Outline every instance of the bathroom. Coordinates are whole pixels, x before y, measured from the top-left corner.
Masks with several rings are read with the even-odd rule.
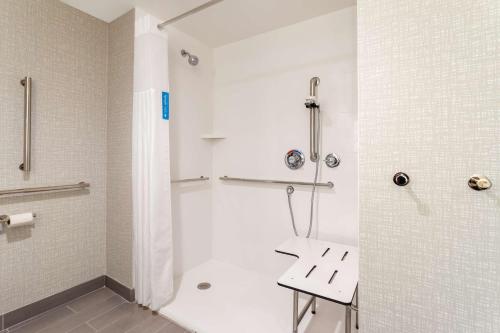
[[[498,53],[500,29],[500,5],[494,0],[419,2],[348,0],[0,0],[0,122],[2,126],[0,172],[0,332],[188,332],[211,333],[240,332],[285,333],[366,332],[498,332],[500,321],[500,260],[500,203],[499,180],[500,132]]]

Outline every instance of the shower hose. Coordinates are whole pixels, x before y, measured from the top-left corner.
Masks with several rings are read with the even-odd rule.
[[[309,238],[311,234],[313,221],[314,204],[314,200],[315,196],[317,180],[318,176],[319,164],[320,159],[318,157],[315,164],[315,173],[311,195],[310,205],[310,209],[309,224],[308,230],[306,238]],[[287,191],[288,203],[291,218],[294,234],[297,236],[299,236],[296,225],[293,211],[291,198],[294,191],[294,186],[289,185],[286,190]]]

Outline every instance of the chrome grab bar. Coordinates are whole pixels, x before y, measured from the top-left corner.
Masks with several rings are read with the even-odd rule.
[[[202,181],[206,181],[210,179],[209,177],[202,176],[198,178],[189,178],[185,179],[171,180],[171,183],[182,183],[189,182]]]
[[[31,94],[32,86],[32,80],[30,77],[26,77],[21,80],[21,85],[24,86],[24,134],[23,157],[23,163],[19,167],[19,169],[24,171],[25,174],[29,174],[31,170],[31,106],[32,92]]]
[[[86,182],[81,182],[77,184],[66,185],[54,186],[41,187],[31,188],[24,188],[18,189],[4,190],[0,191],[0,196],[6,196],[22,194],[31,194],[46,193],[59,191],[82,190],[90,187],[90,184]]]
[[[219,178],[220,180],[227,181],[249,182],[256,183],[278,184],[293,185],[307,186],[311,186],[314,184],[311,182],[289,181],[275,180],[254,179],[246,178],[239,178],[224,176]],[[316,183],[317,188],[318,187],[326,187],[332,189],[334,186],[333,182],[327,182],[325,183]]]

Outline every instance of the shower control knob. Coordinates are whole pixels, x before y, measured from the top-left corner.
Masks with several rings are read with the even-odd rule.
[[[341,160],[340,159],[336,154],[332,153],[331,153],[326,156],[325,161],[326,165],[331,168],[335,168],[335,167],[339,166]]]
[[[473,175],[469,180],[468,184],[470,188],[471,188],[477,191],[487,190],[487,189],[491,188],[492,184],[490,180],[485,176],[477,175]]]
[[[292,170],[295,170],[300,168],[304,165],[305,161],[305,157],[303,153],[298,150],[294,149],[289,151],[288,151],[285,156],[285,163],[288,168]]]
[[[410,178],[409,177],[406,173],[400,172],[399,172],[394,175],[393,180],[394,183],[399,186],[406,186],[410,182]]]

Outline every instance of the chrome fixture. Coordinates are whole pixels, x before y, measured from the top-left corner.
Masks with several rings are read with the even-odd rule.
[[[6,215],[0,215],[0,224],[4,224],[8,225],[10,222],[10,216]]]
[[[477,191],[487,190],[487,189],[491,188],[492,184],[490,180],[485,176],[479,175],[474,175],[469,179],[468,183],[469,187]]]
[[[410,181],[410,177],[405,173],[401,172],[399,172],[394,175],[393,180],[394,183],[399,186],[404,186],[408,185]]]
[[[295,290],[293,292],[293,325],[292,329],[293,333],[297,333],[298,331],[298,326],[301,322],[310,307],[311,311],[314,315],[316,312],[316,297],[312,296],[306,303],[303,308],[299,314],[299,292]]]
[[[174,17],[162,23],[157,25],[158,30],[163,30],[166,26],[182,19],[196,13],[201,11],[214,5],[223,1],[224,0],[210,0],[205,3],[188,11]]]
[[[27,176],[31,170],[31,106],[32,92],[31,94],[32,86],[32,80],[30,77],[26,77],[20,81],[21,84],[24,88],[24,134],[23,157],[23,163],[19,165],[19,169],[23,171]]]
[[[78,190],[82,190],[90,187],[90,184],[85,182],[81,182],[77,184],[54,186],[43,187],[29,188],[5,190],[0,191],[0,196],[7,196],[23,194],[26,195],[33,194],[37,194],[63,191]]]
[[[204,181],[208,181],[210,179],[209,177],[201,176],[198,178],[190,178],[174,180],[171,180],[171,183],[182,183],[191,182]]]
[[[195,66],[199,63],[199,59],[197,56],[193,55],[186,51],[187,50],[182,49],[181,51],[181,55],[184,57],[188,56],[188,63],[193,66]]]
[[[320,80],[317,76],[310,79],[310,96],[306,100],[305,104],[306,108],[310,109],[310,160],[315,163],[319,157],[319,139],[320,117],[320,111],[318,99],[317,88],[320,84]]]
[[[325,184],[318,184],[319,167],[320,161],[319,145],[320,137],[319,139],[320,129],[320,111],[318,99],[317,88],[320,84],[320,80],[317,76],[310,79],[309,96],[305,101],[305,105],[310,111],[310,160],[315,163],[315,173],[313,182],[308,184],[312,185],[312,188],[310,200],[310,205],[309,224],[307,233],[305,237],[309,238],[312,231],[314,208],[316,186],[325,186]],[[299,236],[296,228],[295,223],[291,201],[291,195],[294,193],[288,187],[287,191],[288,201],[292,223],[295,235]],[[326,186],[333,187],[333,183],[328,182]]]
[[[329,168],[333,168],[338,167],[341,161],[339,157],[335,154],[333,153],[331,153],[327,155],[325,159],[325,163]]]
[[[288,168],[292,170],[296,170],[300,168],[304,165],[305,161],[305,157],[303,153],[298,150],[294,149],[289,151],[288,151],[285,156],[285,163]]]
[[[238,178],[232,177],[224,176],[219,178],[220,180],[227,181],[247,182],[256,183],[279,184],[289,185],[304,186],[311,186],[315,184],[311,182],[290,181],[274,180],[255,179],[245,178]],[[326,187],[332,189],[334,188],[334,184],[332,182],[329,182],[325,183],[316,183],[316,187]]]
[[[11,219],[9,215],[0,215],[0,225],[3,224],[8,226],[9,224],[10,226]],[[32,213],[33,218],[36,218],[37,216],[37,214],[36,213]]]
[[[293,186],[292,185],[288,185],[286,189],[288,205],[292,223],[293,230],[295,235],[298,236],[298,232],[296,227],[293,209],[292,204],[292,196],[295,190]]]

